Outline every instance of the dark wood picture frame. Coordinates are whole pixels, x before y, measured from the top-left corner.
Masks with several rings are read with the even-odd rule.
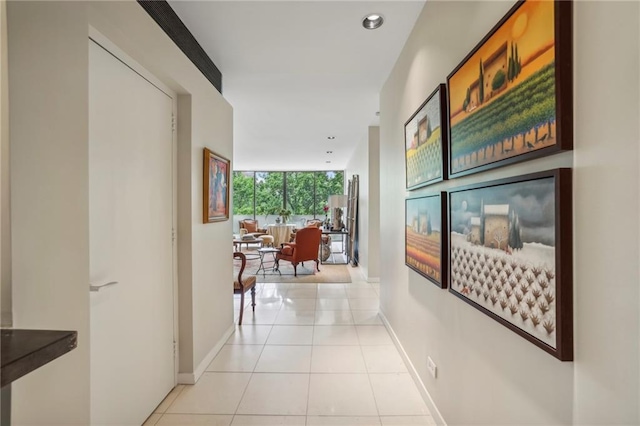
[[[406,188],[411,190],[442,181],[447,179],[447,158],[448,122],[446,92],[446,84],[440,84],[436,88],[404,124]],[[434,141],[428,144],[429,133],[438,129],[440,133],[440,141]],[[429,115],[436,115],[437,126],[432,130],[429,120]],[[416,122],[418,116],[420,120]],[[437,134],[433,136],[437,138]]]
[[[448,247],[447,242],[448,238],[447,216],[448,212],[446,191],[431,195],[422,195],[405,199],[405,264],[410,268],[426,278],[440,288],[446,288],[448,281]],[[437,230],[431,228],[438,226],[439,218],[439,236],[431,237]],[[433,264],[434,260],[439,260],[439,269]],[[436,217],[434,224],[431,219],[435,213]],[[440,245],[436,247],[436,241]]]
[[[536,2],[522,0],[517,2],[501,20],[447,77],[449,135],[448,158],[449,178],[454,178],[537,158],[573,149],[572,30],[572,1]],[[525,35],[529,24],[533,25],[528,14],[535,16],[540,27],[548,28],[553,27],[553,40],[545,45],[541,39],[536,51],[525,51],[522,58],[518,52],[518,40],[513,34],[521,30]],[[543,6],[553,11],[553,21],[540,11],[535,14],[530,11]],[[477,70],[478,80],[470,80],[470,75]],[[503,78],[497,79],[501,67]],[[524,24],[518,23],[524,15]],[[461,84],[463,79],[470,85]],[[494,88],[500,81],[502,85]],[[498,46],[495,50],[486,50]],[[459,114],[466,115],[460,119]]]
[[[227,220],[229,219],[229,196],[230,174],[230,161],[208,149],[204,147],[203,170],[203,223],[209,223]]]
[[[564,168],[456,188],[449,191],[449,291],[459,298],[562,361],[573,361],[573,326],[572,283],[573,275],[572,228],[572,169]],[[495,236],[499,232],[500,238],[487,240],[486,235]],[[552,245],[545,244],[545,240],[552,241]],[[548,230],[553,225],[553,234]],[[548,265],[553,258],[553,266]]]

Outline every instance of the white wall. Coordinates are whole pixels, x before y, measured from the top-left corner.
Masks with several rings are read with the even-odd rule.
[[[179,297],[188,296],[179,300],[180,318],[180,374],[190,376],[206,361],[206,357],[225,335],[233,324],[232,288],[230,284],[232,275],[232,247],[227,243],[232,237],[232,220],[206,225],[202,223],[202,174],[203,150],[205,146],[232,161],[232,108],[220,94],[182,53],[136,2],[91,2],[90,17],[92,25],[179,94],[177,125],[178,129],[178,235]],[[184,106],[186,113],[184,118],[180,114]]]
[[[11,306],[11,241],[10,224],[9,157],[9,126],[8,103],[8,61],[6,13],[6,1],[2,0],[0,4],[0,233],[1,237],[0,256],[0,300],[1,306],[0,325],[9,327],[12,323]]]
[[[16,382],[14,389],[14,424],[87,424],[89,417],[89,389],[88,196],[87,114],[88,90],[88,33],[91,25],[166,85],[189,100],[191,129],[182,135],[181,148],[188,150],[187,179],[179,179],[178,198],[190,203],[178,229],[179,261],[190,280],[179,280],[179,297],[190,293],[191,300],[183,300],[191,309],[191,317],[180,323],[180,353],[189,359],[182,373],[192,374],[208,352],[220,343],[234,321],[231,294],[231,221],[207,225],[201,225],[202,146],[206,146],[231,160],[232,150],[232,114],[230,106],[136,2],[13,2],[8,5],[11,148],[11,196],[13,243],[13,304],[14,322],[17,327],[73,329],[79,331],[79,344],[76,350]],[[192,245],[183,250],[183,240]]]
[[[193,297],[192,226],[193,195],[191,190],[178,191],[178,226],[177,230],[178,236],[178,278],[179,282],[178,297],[179,329],[179,372],[190,374],[194,371],[193,343]],[[183,188],[189,188],[192,180],[192,173],[191,160],[192,156],[191,143],[192,118],[191,114],[192,104],[191,95],[178,95],[178,118],[177,122],[178,142],[178,187]]]
[[[178,175],[179,197],[178,203],[179,271],[180,359],[179,382],[194,383],[210,361],[210,354],[221,338],[233,324],[233,290],[230,283],[232,272],[232,246],[223,242],[231,240],[233,224],[231,220],[209,224],[202,224],[203,180],[202,174],[203,160],[203,148],[207,147],[225,158],[232,159],[232,111],[222,97],[205,97],[195,93],[191,95],[180,95],[178,102]]]
[[[178,117],[178,235],[179,297],[183,296],[183,290],[190,294],[190,300],[179,299],[179,307],[192,311],[187,319],[180,311],[180,331],[184,331],[179,340],[181,362],[179,371],[180,375],[191,375],[207,363],[207,357],[233,325],[232,283],[232,246],[226,243],[232,239],[232,220],[206,225],[202,223],[202,178],[203,150],[205,146],[222,156],[233,160],[232,108],[224,98],[181,52],[136,2],[91,2],[90,23],[179,94]],[[179,116],[183,108],[188,105],[186,117]],[[181,364],[184,357],[187,364]]]
[[[218,341],[233,325],[233,266],[232,261],[233,247],[229,243],[232,239],[232,220],[207,224],[202,224],[203,183],[202,174],[203,148],[207,147],[219,155],[232,160],[233,150],[232,110],[222,97],[204,97],[194,93],[192,97],[192,140],[191,147],[192,181],[191,185],[192,199],[192,243],[193,303],[194,367],[199,372],[204,371],[211,359],[207,356]],[[233,207],[229,199],[231,213]]]
[[[15,382],[13,386],[13,412],[15,424],[41,423],[63,418],[70,425],[85,425],[89,417],[89,291],[88,152],[88,53],[86,8],[69,3],[9,2],[8,9],[11,171],[11,211],[14,326],[18,328],[42,328],[78,331],[78,347],[70,353]]]
[[[368,138],[364,138],[356,147],[352,156],[348,162],[345,171],[345,183],[352,178],[355,174],[359,175],[358,226],[358,237],[359,241],[358,248],[358,264],[361,273],[364,279],[368,279],[369,257],[369,250],[368,243],[369,237],[367,232],[370,212],[368,207],[369,201],[368,189],[369,175],[368,161],[369,155],[369,143]]]
[[[581,2],[575,5],[574,50],[575,90],[574,212],[575,270],[574,285],[576,354],[574,392],[574,420],[576,424],[639,424],[638,407],[640,399],[638,375],[639,343],[639,274],[636,265],[639,256],[638,235],[640,215],[638,193],[639,184],[638,161],[640,134],[638,127],[639,107],[640,2]],[[619,62],[614,78],[608,78],[609,68],[606,63]],[[615,242],[605,243],[606,235],[616,235]]]
[[[368,251],[369,264],[367,274],[368,281],[375,282],[379,282],[380,274],[380,189],[379,181],[380,179],[380,130],[379,126],[369,126],[369,156],[368,161],[369,175],[368,190],[369,194],[368,199],[369,222],[367,228],[369,234]]]
[[[354,174],[359,175],[358,224],[358,254],[359,266],[364,279],[373,282],[379,281],[379,211],[380,207],[379,200],[379,126],[369,126],[367,138],[361,141],[356,147],[352,156],[348,162],[345,172],[345,179],[351,179]]]
[[[381,156],[386,164],[381,170],[381,258],[386,260],[381,273],[381,307],[446,422],[451,425],[488,424],[638,424],[639,333],[638,248],[639,87],[638,83],[639,19],[638,3],[596,2],[574,2],[574,23],[575,151],[437,184],[407,193],[404,180],[404,152],[399,147],[406,119],[502,16],[513,4],[509,2],[477,2],[427,2],[409,39],[381,93]],[[409,195],[432,193],[461,185],[559,167],[574,167],[574,248],[575,362],[562,363],[472,307],[436,287],[404,266],[404,198]],[[438,365],[438,378],[433,380],[426,370],[427,355]]]

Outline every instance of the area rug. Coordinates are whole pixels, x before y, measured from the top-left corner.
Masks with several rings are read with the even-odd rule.
[[[266,271],[264,276],[262,270],[257,275],[256,272],[260,266],[260,262],[256,250],[242,251],[248,255],[247,264],[244,274],[256,275],[258,283],[351,283],[351,277],[347,265],[319,264],[320,271],[315,270],[315,261],[308,261],[304,262],[304,266],[298,263],[297,270],[297,278],[294,274],[294,270],[292,264],[287,261],[280,261],[280,274],[272,269],[271,255],[267,254],[265,259]]]

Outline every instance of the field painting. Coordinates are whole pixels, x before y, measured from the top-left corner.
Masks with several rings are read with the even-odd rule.
[[[518,3],[448,78],[450,135],[450,174],[459,176],[572,148],[571,109],[571,2],[536,1],[527,0]]]
[[[459,297],[493,317],[560,359],[566,359],[571,357],[571,268],[570,169],[561,169],[535,175],[493,183],[476,185],[469,188],[450,192],[450,291]]]
[[[446,262],[443,258],[445,244],[443,238],[446,229],[443,225],[443,218],[447,218],[443,208],[446,203],[445,193],[434,195],[406,199],[405,264],[428,279],[441,288],[446,288],[446,275],[443,269]]]
[[[444,119],[446,112],[446,86],[442,83],[427,99],[405,124],[405,150],[406,172],[406,185],[407,189],[413,189],[443,180],[445,167],[443,149],[446,144],[447,132],[447,123]]]

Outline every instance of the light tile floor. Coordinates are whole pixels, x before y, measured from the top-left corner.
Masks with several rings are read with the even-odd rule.
[[[436,425],[378,314],[379,286],[360,281],[351,268],[353,284],[258,284],[256,313],[251,312],[249,299],[242,327],[238,326],[196,385],[178,385],[165,399],[144,425],[216,425],[220,426],[263,425],[319,426],[323,425],[364,426]],[[240,300],[236,297],[235,304],[237,318]]]

